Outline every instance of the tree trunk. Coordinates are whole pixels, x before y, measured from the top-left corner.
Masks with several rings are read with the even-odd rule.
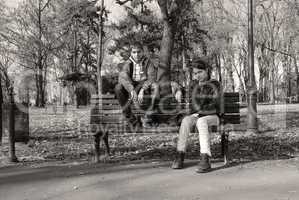
[[[182,53],[182,66],[184,73],[186,79],[184,81],[184,85],[188,85],[189,82],[190,84],[190,76],[189,69],[187,65],[187,58],[185,50],[183,50]]]
[[[42,96],[42,106],[43,108],[46,104],[46,98],[47,98],[46,94],[47,78],[47,67],[45,64],[42,80],[42,92],[41,90]]]
[[[261,85],[261,96],[262,102],[268,102],[269,100],[268,86],[266,85],[269,85],[265,83],[269,83],[269,75],[266,74],[262,77],[261,82],[262,80]]]
[[[260,72],[259,83],[259,87],[258,91],[259,89],[258,94],[259,94],[258,97],[258,101],[260,102],[264,102],[263,94],[263,90],[264,86],[263,81],[264,77],[260,75],[262,74]]]
[[[272,65],[270,71],[270,103],[273,104],[275,103],[275,65],[274,56],[275,56],[273,52],[271,52],[271,57],[272,63],[271,61]]]
[[[244,74],[243,73],[244,78],[243,76],[244,79],[246,91],[248,91],[249,85],[249,74],[247,64],[247,59],[248,61],[247,57],[244,56],[243,60],[243,64]]]
[[[232,59],[229,55],[229,57],[225,63],[226,67],[225,66],[226,74],[228,76],[224,76],[227,77],[225,88],[225,91],[228,92],[233,92],[235,91],[234,84],[233,71],[232,66],[233,68],[232,63]]]
[[[292,59],[293,58],[288,55],[284,55],[282,60],[284,75],[284,79],[285,85],[283,86],[284,88],[285,96],[283,97],[288,97],[292,96],[292,76],[291,71]],[[290,52],[291,47],[292,43],[292,41],[290,38],[289,43],[288,43],[284,45],[284,48],[286,52]]]
[[[38,77],[38,71],[37,73],[38,69],[35,73],[35,78],[36,92],[35,106],[38,107],[40,103],[39,104],[40,96],[39,98],[40,94],[39,81],[38,82],[39,77],[38,79],[39,75]]]
[[[292,95],[292,83],[290,67],[289,65],[283,67],[286,68],[287,68],[285,80],[286,80],[286,91],[287,89],[286,93],[286,96],[289,97]]]
[[[247,95],[245,91],[245,87],[243,82],[240,78],[239,94],[240,92],[240,103],[244,103],[242,102],[246,101],[246,97]]]
[[[36,75],[35,74],[36,82],[36,89],[37,87],[36,96],[36,103],[35,103],[37,107],[44,107],[45,105],[45,88],[44,83],[45,85],[44,77],[42,73],[41,69],[38,69]]]
[[[270,77],[270,92],[269,90],[270,94],[270,104],[274,104],[275,102],[275,88],[274,73],[274,69],[271,69],[270,74],[271,72]]]
[[[242,66],[240,63],[236,65],[234,63],[233,66],[237,74],[239,82],[239,89],[240,99],[240,103],[244,103],[242,102],[245,101],[246,94],[245,90],[245,86],[243,81],[242,78]],[[239,69],[236,67],[239,66]]]
[[[97,67],[97,85],[98,101],[99,109],[103,108],[102,107],[102,98],[101,98],[103,90],[102,89],[102,78],[101,73],[103,57],[103,41],[104,23],[104,7],[105,3],[104,0],[101,0],[101,10],[99,18],[100,22],[99,27],[98,44]]]
[[[2,123],[2,119],[3,111],[2,107],[3,101],[2,84],[2,78],[0,73],[0,146],[2,143],[3,130]]]
[[[182,54],[182,62],[184,74],[185,79],[184,81],[184,85],[183,85],[185,88],[185,97],[187,98],[187,102],[190,102],[190,98],[189,100],[190,94],[190,86],[192,79],[192,74],[191,70],[188,66],[187,61],[187,54],[185,49],[183,49]],[[183,44],[184,42],[184,37],[183,39]]]
[[[37,73],[37,77],[36,75],[37,80],[36,81],[37,91],[36,106],[39,107],[43,107],[45,104],[44,92],[43,85],[43,76],[42,72],[43,68],[42,45],[42,20],[41,22],[42,9],[41,0],[39,0],[38,17],[38,22],[39,32],[38,39],[39,37],[38,46],[38,56]]]
[[[187,55],[185,50],[183,50],[182,53],[182,64],[185,77],[184,84],[184,85],[187,89],[187,85],[188,87],[191,81],[191,75],[192,75],[187,63],[188,63],[187,60]]]
[[[220,55],[219,54],[215,54],[215,57],[214,55],[217,70],[218,74],[218,79],[221,84],[223,80],[222,78],[221,67],[221,62]]]
[[[294,59],[293,57],[295,69],[296,83],[296,91],[297,101],[299,97],[299,73],[297,61],[295,56]]]
[[[45,103],[45,93],[43,85],[44,83],[42,72],[38,72],[40,73],[38,76],[38,93],[39,91],[38,98],[38,102],[37,106],[40,107],[44,107]]]
[[[170,84],[171,78],[171,64],[172,54],[174,43],[174,39],[179,19],[184,9],[188,6],[189,1],[185,0],[157,0],[158,4],[160,8],[163,21],[163,35],[160,47],[161,47],[160,54],[160,62],[158,70],[157,79],[159,83],[160,87],[160,96],[165,96],[171,93],[171,88]]]
[[[77,29],[78,31],[77,25],[78,27],[77,23],[77,19],[75,18],[74,17],[75,23],[74,21],[75,25],[73,26],[75,26],[73,42],[74,42],[74,54],[73,59],[74,59],[73,61],[72,72],[75,72],[79,71],[77,69],[77,64],[78,66],[77,61],[78,53],[77,48],[78,50],[77,45],[78,47],[77,36]]]
[[[12,84],[9,93],[10,99],[9,116],[9,161],[12,162],[17,162],[18,160],[16,156],[15,149],[15,110],[14,95],[13,86]]]
[[[270,92],[269,94],[270,89],[269,85],[270,79],[270,75],[268,70],[268,74],[265,76],[263,82],[264,80],[264,90],[263,88],[264,95],[263,93],[265,101],[270,102]]]
[[[271,69],[271,73],[270,76],[271,74],[270,81],[270,104],[274,104],[275,102],[275,88],[274,73],[274,69]]]
[[[158,74],[157,78],[160,85],[160,95],[163,96],[170,94],[171,92],[170,82],[171,78],[170,76],[171,72],[171,63],[172,53],[174,42],[174,25],[172,24],[168,21],[164,20],[164,25],[163,36],[161,44],[160,58],[160,62],[158,70]]]

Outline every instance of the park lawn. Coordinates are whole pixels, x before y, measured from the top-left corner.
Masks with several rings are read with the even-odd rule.
[[[67,113],[63,113],[61,106],[55,115],[51,107],[47,109],[30,108],[30,140],[28,144],[16,143],[17,156],[20,162],[19,165],[27,165],[60,161],[63,162],[92,161],[93,143],[93,138],[88,133],[87,128],[89,120],[89,115],[90,107],[85,107],[77,109],[73,106],[69,106]],[[236,126],[234,131],[230,133],[230,148],[231,156],[234,162],[259,160],[280,159],[290,158],[299,156],[299,110],[298,105],[293,104],[272,106],[262,105],[258,106],[258,117],[260,133],[256,135],[246,134],[246,109],[241,109],[241,125]],[[172,159],[174,151],[175,139],[178,133],[163,133],[155,134],[151,133],[143,134],[120,134],[116,133],[109,136],[109,141],[111,148],[111,158],[106,162],[119,162],[135,160],[147,160],[154,159],[167,160]],[[196,133],[190,136],[187,158],[194,159],[198,159],[199,155],[199,144]],[[8,165],[7,160],[8,151],[7,134],[6,132],[3,144],[0,148],[0,167]],[[220,151],[220,136],[216,133],[212,135],[212,143],[213,159],[217,159],[221,158]]]

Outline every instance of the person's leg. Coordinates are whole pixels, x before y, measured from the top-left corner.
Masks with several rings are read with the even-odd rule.
[[[210,157],[212,156],[210,146],[210,141],[209,126],[216,125],[220,124],[219,123],[219,119],[217,115],[209,115],[207,116],[201,117],[197,119],[196,125],[199,135],[200,148],[201,156],[201,161],[199,164],[197,172],[201,173],[203,172],[207,172],[211,167],[209,160]]]
[[[141,89],[143,87],[144,81],[134,81],[133,84],[135,92],[136,90],[137,96],[138,96]],[[143,109],[143,104],[140,105],[139,102],[133,102],[136,104],[134,105],[138,107],[136,108]],[[144,96],[143,100],[144,98],[145,100],[146,94],[146,90]]]
[[[117,84],[115,88],[115,93],[117,100],[118,98],[119,103],[122,108],[123,113],[126,118],[130,118],[133,116],[131,116],[132,114],[130,106],[131,103],[129,101],[129,94],[126,90],[121,84]]]
[[[179,169],[183,168],[184,156],[187,146],[187,141],[189,134],[189,133],[193,131],[196,124],[197,119],[198,119],[196,115],[190,115],[183,118],[179,131],[179,136],[177,146],[177,151],[175,160],[173,163],[172,168],[175,169]]]
[[[157,83],[153,83],[151,86],[150,96],[151,100],[150,107],[151,110],[155,110],[156,107],[155,107],[159,98],[159,84]]]
[[[153,83],[148,90],[146,96],[146,98],[149,98],[146,101],[148,105],[146,107],[145,117],[144,117],[147,122],[146,123],[150,126],[155,126],[159,125],[155,122],[154,117],[154,116],[157,111],[156,107],[158,102],[159,94],[159,86],[157,83]]]
[[[219,119],[217,115],[209,115],[207,116],[201,117],[197,119],[196,126],[197,129],[199,134],[200,150],[201,154],[202,153],[208,154],[210,157],[212,156],[210,148],[210,140],[209,127],[213,125],[219,125]]]
[[[196,115],[189,115],[185,117],[184,117],[180,126],[179,133],[179,135],[177,147],[177,151],[181,152],[185,152],[187,147],[187,141],[189,133],[190,133],[193,131],[196,124],[196,122],[198,118]]]
[[[138,108],[144,111],[144,115],[139,117],[141,118],[140,119],[144,128],[148,128],[152,127],[153,117],[153,110],[154,106],[152,98],[152,89],[155,93],[156,96],[158,93],[157,88],[151,85],[148,89],[144,91],[144,93],[143,100],[141,104],[138,103],[136,104],[137,108]],[[135,89],[137,93],[138,95],[140,91],[140,90],[143,86],[145,81],[135,82]]]

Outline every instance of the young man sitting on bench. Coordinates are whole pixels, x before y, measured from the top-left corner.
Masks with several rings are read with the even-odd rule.
[[[210,79],[211,71],[210,67],[207,62],[206,62],[200,58],[195,58],[191,63],[192,68],[193,72],[193,81],[190,85],[190,92],[191,106],[189,115],[184,117],[180,126],[179,132],[179,136],[177,146],[176,158],[172,165],[173,169],[183,169],[184,156],[186,151],[188,135],[193,131],[196,126],[199,134],[201,160],[198,166],[197,172],[199,173],[208,172],[211,168],[209,159],[211,156],[210,143],[209,126],[219,124],[219,119],[218,115],[219,111],[219,105],[220,85],[218,81]]]
[[[131,110],[131,104],[133,103],[138,106],[141,106],[143,110],[146,110],[144,119],[142,124],[144,128],[152,126],[152,115],[154,111],[156,102],[159,94],[159,88],[157,82],[156,84],[157,69],[150,60],[144,55],[143,46],[141,43],[136,42],[136,43],[131,44],[130,48],[131,54],[130,58],[127,60],[119,74],[119,81],[115,88],[115,93],[118,100],[123,110],[123,114],[129,123],[135,126],[140,123],[139,119],[135,116],[133,114]],[[147,104],[145,109],[143,106],[144,97],[148,94],[150,95],[150,101],[148,106]]]

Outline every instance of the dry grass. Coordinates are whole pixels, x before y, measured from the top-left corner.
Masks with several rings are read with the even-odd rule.
[[[67,113],[63,113],[60,107],[56,115],[51,108],[45,109],[32,108],[30,111],[30,140],[28,144],[17,143],[16,147],[17,151],[17,156],[22,164],[55,161],[63,160],[67,162],[77,160],[90,161],[93,149],[93,138],[86,133],[79,130],[87,126],[89,121],[89,107],[77,109],[71,106]],[[280,106],[259,106],[259,127],[260,133],[257,135],[246,134],[246,110],[242,109],[242,124],[236,127],[234,131],[230,134],[230,150],[232,158],[236,161],[240,161],[244,160],[249,161],[267,159],[277,159],[294,157],[298,155],[299,151],[299,105]],[[112,154],[110,162],[118,162],[123,160],[166,159],[171,159],[174,152],[174,142],[173,138],[177,136],[176,132],[168,133],[149,134],[114,134],[109,137],[112,150]],[[197,158],[199,154],[199,148],[197,134],[190,135],[188,154],[188,158]],[[1,147],[0,145],[0,166],[7,166],[6,160],[8,152],[7,135]],[[214,153],[214,158],[220,158],[220,154],[219,135],[213,133],[212,140],[212,149]]]

